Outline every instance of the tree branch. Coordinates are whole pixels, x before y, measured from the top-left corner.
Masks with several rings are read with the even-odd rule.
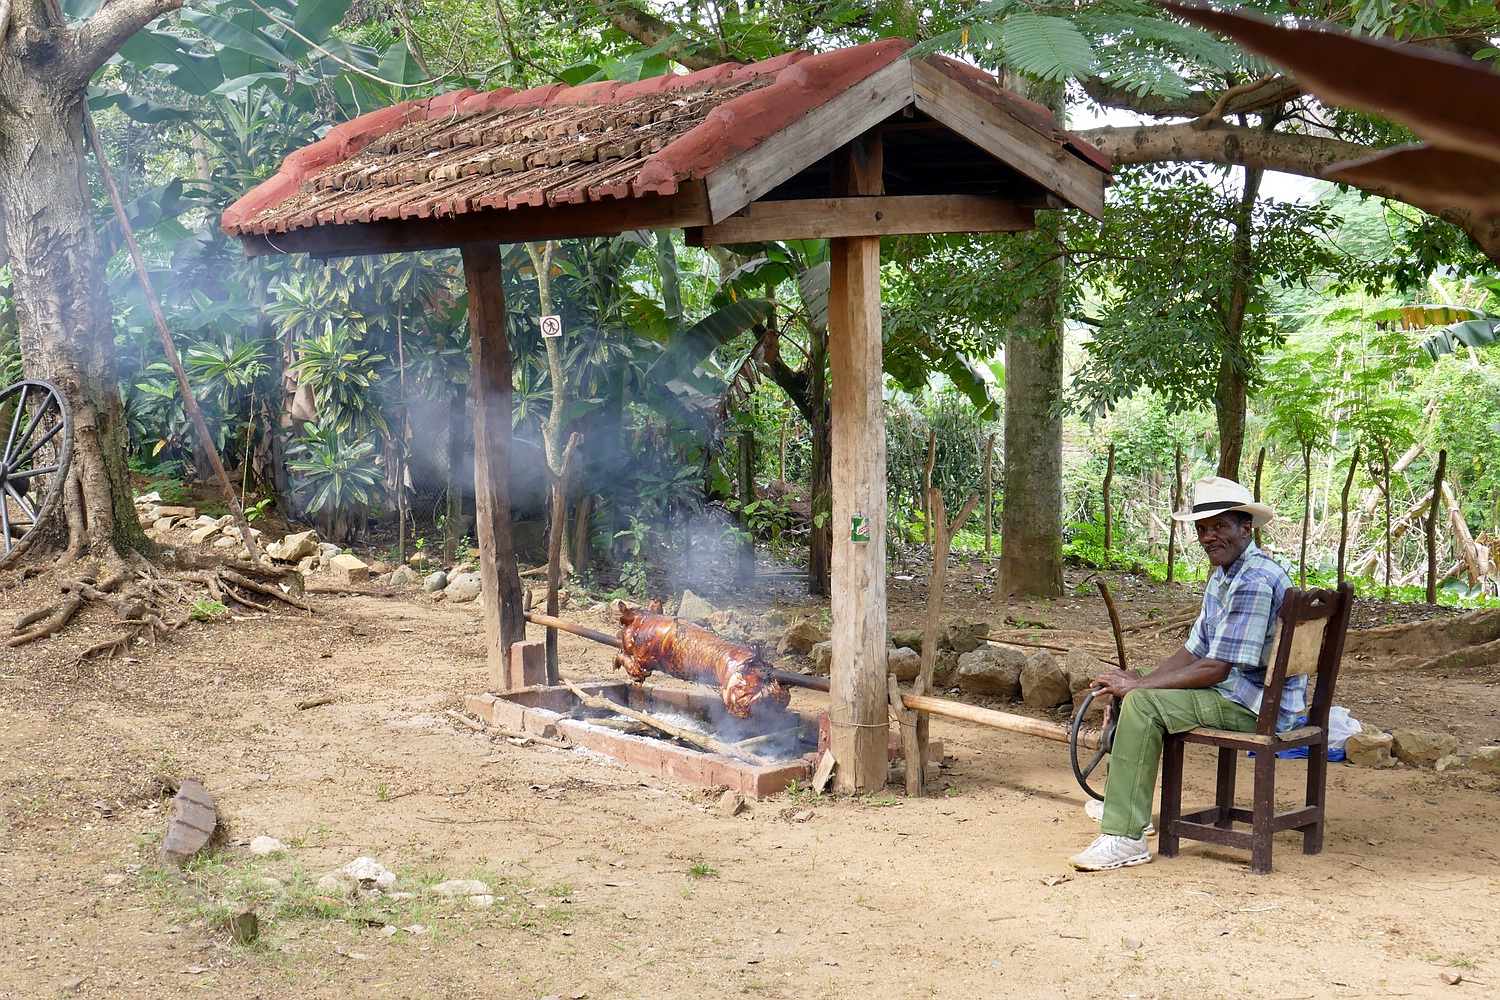
[[[1323,169],[1335,163],[1367,156],[1376,151],[1371,147],[1334,138],[1295,133],[1269,132],[1259,128],[1200,122],[1101,128],[1081,131],[1078,136],[1096,147],[1117,165],[1195,161],[1273,170],[1320,179]],[[1483,253],[1500,263],[1500,219],[1482,216],[1470,210],[1454,208],[1432,212],[1432,208],[1423,208],[1463,230]],[[1371,194],[1405,202],[1397,193],[1374,187],[1367,189]]]
[[[613,0],[594,0],[595,5],[611,25],[650,49],[672,38],[683,38],[679,43],[668,47],[662,54],[693,71],[710,68],[728,61],[727,57],[711,48],[682,37],[672,26],[640,8]]]
[[[184,4],[184,0],[106,0],[95,14],[76,31],[75,38],[74,73],[79,85],[86,83],[101,66],[133,35],[159,16],[180,9]]]
[[[1210,114],[1221,101],[1224,105],[1219,111],[1219,115],[1250,113],[1264,107],[1290,102],[1304,94],[1293,77],[1280,75],[1259,80],[1250,85],[1233,88],[1217,97],[1205,91],[1199,91],[1182,98],[1172,98],[1151,94],[1141,95],[1093,76],[1083,82],[1084,91],[1094,100],[1104,106],[1159,118],[1199,118]]]

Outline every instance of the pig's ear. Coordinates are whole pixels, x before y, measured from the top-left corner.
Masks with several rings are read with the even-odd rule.
[[[647,608],[650,613],[663,613],[663,602],[659,599],[653,599],[648,602]]]

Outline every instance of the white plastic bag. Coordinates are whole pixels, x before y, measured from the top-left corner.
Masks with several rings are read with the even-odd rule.
[[[1362,732],[1362,724],[1351,716],[1348,709],[1340,706],[1335,706],[1330,709],[1329,718],[1329,739],[1328,748],[1330,752],[1344,750],[1347,739],[1350,735]]]

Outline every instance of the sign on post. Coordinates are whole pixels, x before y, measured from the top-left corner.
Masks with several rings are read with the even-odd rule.
[[[562,324],[560,315],[548,315],[541,317],[540,321],[541,335],[545,338],[553,338],[561,336],[562,332]]]

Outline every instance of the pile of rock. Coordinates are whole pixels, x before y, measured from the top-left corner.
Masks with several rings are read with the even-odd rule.
[[[1072,649],[1061,660],[1055,652],[989,642],[989,623],[956,621],[939,630],[934,666],[934,685],[941,687],[955,687],[967,694],[1009,701],[1018,698],[1035,711],[1051,711],[1064,704],[1071,710],[1081,704],[1099,673],[1109,665],[1080,649]],[[829,673],[832,647],[826,631],[806,618],[792,623],[778,646],[778,654],[806,653],[814,673]],[[920,670],[923,630],[917,629],[890,633],[886,666],[901,682],[911,682]],[[1103,712],[1103,699],[1090,710],[1090,721],[1096,725]]]
[[[1398,761],[1424,767],[1432,767],[1439,771],[1464,770],[1500,775],[1500,746],[1481,746],[1466,757],[1457,754],[1459,743],[1458,738],[1449,733],[1410,729],[1399,729],[1389,732],[1365,727],[1362,732],[1351,734],[1345,744],[1346,760],[1351,764],[1370,767],[1394,767]]]

